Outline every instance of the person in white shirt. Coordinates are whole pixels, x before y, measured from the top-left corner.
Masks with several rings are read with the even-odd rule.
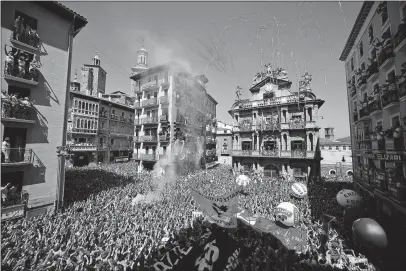
[[[10,146],[10,141],[9,137],[6,137],[3,142],[2,145],[2,153],[4,156],[5,161],[3,162],[8,163],[10,162],[10,153],[11,149],[10,151],[11,144]]]

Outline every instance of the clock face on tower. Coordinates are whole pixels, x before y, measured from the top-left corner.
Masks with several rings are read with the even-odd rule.
[[[269,83],[267,83],[265,87],[265,91],[268,92],[270,92],[274,90],[274,85],[273,85]]]

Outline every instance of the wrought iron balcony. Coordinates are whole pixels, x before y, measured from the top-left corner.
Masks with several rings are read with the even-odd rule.
[[[233,154],[233,150],[221,150],[221,154],[226,154],[230,155]]]
[[[5,120],[10,121],[14,120],[24,122],[28,122],[33,123],[35,122],[33,117],[35,112],[35,108],[28,100],[28,104],[25,104],[24,101],[19,100],[18,103],[13,102],[10,98],[2,98],[1,101],[1,106],[2,114],[1,116],[3,121]]]
[[[134,119],[134,125],[141,125],[141,120],[139,119]]]
[[[291,157],[298,158],[302,158],[306,157],[306,151],[300,150],[295,150],[291,151]]]
[[[399,98],[403,98],[406,97],[406,80],[403,81],[403,82],[399,84],[398,88]]]
[[[298,103],[299,99],[297,95],[292,95],[288,96],[278,97],[271,99],[266,99],[251,101],[243,101],[239,104],[239,108],[242,109],[252,108],[263,107],[270,107],[277,106],[283,104],[289,104]]]
[[[366,117],[370,116],[369,115],[369,107],[370,106],[366,105],[360,109],[360,119]]]
[[[255,126],[252,124],[240,123],[239,128],[239,129],[241,132],[245,132],[254,131],[255,130]]]
[[[157,155],[155,154],[138,154],[138,158],[141,160],[152,161],[156,161],[157,159]]]
[[[158,124],[158,118],[156,117],[147,117],[142,119],[142,124]]]
[[[13,148],[5,149],[1,148],[2,154],[2,166],[10,166],[22,164],[32,164],[34,160],[34,155],[32,149],[17,148]]]
[[[385,47],[380,53],[378,57],[379,68],[384,68],[387,62],[387,60],[391,60],[390,59],[395,57],[392,47]]]
[[[159,89],[159,85],[154,81],[153,82],[149,82],[142,85],[141,86],[141,91],[145,91],[155,89]]]
[[[383,93],[382,97],[381,95],[382,107],[384,108],[389,105],[393,103],[399,102],[399,97],[397,89],[393,90],[389,90]]]
[[[294,120],[289,122],[289,128],[293,130],[296,129],[305,129],[306,124],[305,121],[301,120]]]
[[[35,66],[35,68],[27,68],[31,66],[29,65],[25,65],[26,61],[22,61],[24,62],[24,66],[18,66],[18,64],[15,60],[14,57],[13,59],[7,60],[5,61],[4,72],[4,78],[7,79],[31,85],[37,85],[38,83],[38,71]]]
[[[169,101],[168,96],[163,96],[159,97],[160,104],[169,104]]]
[[[143,107],[150,106],[154,106],[158,105],[157,98],[154,97],[154,98],[149,99],[142,101],[142,105]]]
[[[259,128],[263,131],[278,130],[282,129],[281,128],[281,124],[276,122],[272,122],[263,120],[263,121],[258,123]]]
[[[157,142],[157,137],[153,135],[145,135],[147,136],[142,136],[140,137],[140,141],[145,142]]]
[[[401,49],[405,46],[406,42],[406,23],[401,23],[398,28],[398,32],[394,35],[394,46],[396,51],[401,51]]]
[[[78,143],[76,144],[72,144],[68,145],[71,150],[74,151],[95,151],[97,147],[95,144],[83,143]]]
[[[362,89],[365,85],[366,87],[367,79],[366,74],[363,74],[359,76],[357,80],[357,87]]]
[[[370,114],[371,114],[378,111],[382,110],[381,102],[382,101],[378,99],[376,100],[375,100],[371,103],[369,105],[369,110]]]
[[[164,115],[161,115],[159,119],[160,119],[160,122],[168,122],[168,117],[165,113]]]
[[[235,156],[260,156],[260,152],[257,150],[239,150],[233,149],[232,151],[232,155]]]
[[[141,142],[141,137],[139,136],[134,136],[133,138],[134,142]]]

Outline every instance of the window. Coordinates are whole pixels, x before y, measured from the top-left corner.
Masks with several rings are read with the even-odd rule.
[[[324,150],[324,146],[321,146],[321,149]]]
[[[387,79],[388,84],[396,83],[396,77],[395,70],[392,70],[389,74],[388,72]]]
[[[367,102],[368,98],[368,94],[369,93],[365,92],[363,94],[363,102]]]
[[[363,45],[362,40],[359,45],[359,50],[360,58],[362,58],[364,54],[363,47]]]
[[[351,150],[351,146],[348,146],[348,150]]]
[[[36,40],[34,41],[29,38],[26,33],[32,29],[37,31],[37,21],[36,19],[25,14],[17,10],[15,12],[15,16],[14,20],[17,20],[20,16],[20,22],[22,22],[23,29],[25,30],[24,34],[14,33],[13,34],[13,39],[15,39],[25,43],[31,46],[36,47],[38,46],[38,41]]]
[[[157,85],[158,83],[158,75],[154,75],[154,80],[156,83]]]
[[[394,116],[391,116],[391,127],[393,128],[397,126],[399,123],[400,125],[400,116],[398,115]]]
[[[124,117],[125,113],[123,111],[121,116]]]
[[[331,150],[332,150],[332,147],[330,145],[328,149]]]
[[[406,19],[406,4],[404,4],[402,10],[401,11],[401,15],[403,19]]]
[[[113,108],[112,113],[114,116],[115,114],[115,110]]]
[[[356,110],[357,108],[357,104],[355,100],[353,104],[353,109]]]
[[[339,150],[340,149],[339,146],[336,146],[336,150]]]
[[[346,146],[343,146],[343,150],[346,150]]]
[[[388,19],[387,4],[387,2],[384,2],[384,1],[380,3],[381,8],[382,6],[381,13],[381,19],[382,25],[386,23]]]
[[[379,85],[377,82],[373,87],[373,91],[375,94],[379,93]]]
[[[369,39],[370,43],[372,43],[374,39],[374,32],[373,25],[371,24],[368,29]]]
[[[360,67],[362,71],[365,71],[365,63],[361,63],[361,66]]]
[[[350,66],[351,68],[351,73],[354,69],[354,60],[355,59],[351,58]]]
[[[373,48],[371,51],[371,59],[375,61],[377,56],[376,48]]]

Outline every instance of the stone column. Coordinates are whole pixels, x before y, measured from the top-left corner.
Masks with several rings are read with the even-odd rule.
[[[252,150],[255,150],[255,133],[252,133]]]
[[[310,134],[312,133],[307,131],[306,134],[306,150],[309,151],[311,150],[310,141]]]
[[[287,132],[286,136],[287,134],[287,150],[285,151],[291,151],[291,138],[289,134]]]
[[[256,150],[259,151],[260,150],[260,146],[259,143],[260,145],[259,134],[258,132],[256,133],[257,137],[257,144],[256,142],[257,147]]]

